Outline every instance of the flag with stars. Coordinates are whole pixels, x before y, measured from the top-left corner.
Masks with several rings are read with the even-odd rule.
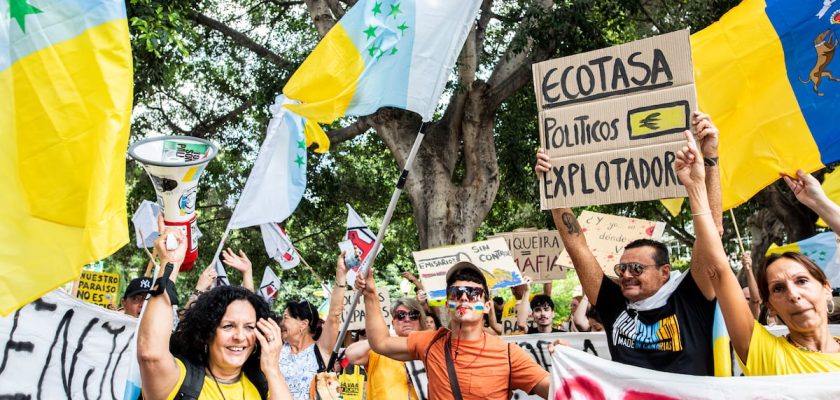
[[[4,183],[0,195],[0,316],[5,315],[69,281],[78,279],[82,266],[108,256],[128,242],[127,214],[125,192],[125,154],[128,140],[132,102],[132,59],[124,0],[0,0],[0,147],[4,153],[0,160],[0,180]]]
[[[280,223],[290,216],[300,202],[306,187],[306,139],[304,133],[305,120],[282,106],[293,103],[280,94],[270,108],[273,117],[269,122],[265,139],[228,225],[231,230],[273,222]]]
[[[283,91],[288,97],[302,102],[287,108],[306,118],[323,123],[331,123],[337,118],[347,115],[368,115],[385,106],[397,107],[417,112],[426,121],[430,120],[446,83],[481,4],[481,0],[359,0],[325,36],[286,84]]]

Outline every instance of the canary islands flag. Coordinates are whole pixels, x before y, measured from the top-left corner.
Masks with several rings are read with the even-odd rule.
[[[480,5],[481,0],[359,0],[325,36],[285,85],[283,92],[289,99],[299,100],[301,104],[285,106],[295,113],[313,121],[329,123],[344,115],[367,115],[386,105],[418,112],[426,122],[430,120]]]
[[[787,252],[799,252],[810,258],[816,264],[821,268],[831,283],[832,287],[840,287],[840,254],[837,250],[840,239],[834,232],[824,232],[800,241],[780,246],[772,244],[765,254],[766,256],[772,254],[781,254]]]
[[[120,0],[0,0],[0,148],[4,149],[0,162],[0,266],[0,315],[5,315],[64,283],[78,278],[83,265],[108,256],[128,241],[125,190],[125,158],[132,102],[132,62],[124,2]]]
[[[746,201],[760,190],[776,180],[781,172],[793,175],[797,169],[813,171],[840,159],[840,130],[836,121],[837,110],[840,106],[840,68],[832,64],[838,40],[836,33],[840,25],[840,2],[816,0],[801,1],[779,0],[745,0],[709,27],[693,35],[691,39],[698,99],[701,108],[712,115],[721,133],[719,148],[721,180],[724,210]]]

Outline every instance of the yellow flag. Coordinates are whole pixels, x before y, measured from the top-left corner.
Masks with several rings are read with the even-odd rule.
[[[125,154],[128,138],[132,100],[132,62],[124,2],[117,0],[84,0],[50,1],[14,0],[0,2],[0,144],[4,153],[0,160],[0,176],[4,186],[0,191],[0,315],[5,315],[66,282],[78,278],[83,265],[110,255],[128,241],[125,192]]]
[[[671,198],[667,199],[661,199],[660,201],[664,207],[668,210],[670,214],[674,217],[678,216],[681,210],[683,203],[685,199],[683,198]]]

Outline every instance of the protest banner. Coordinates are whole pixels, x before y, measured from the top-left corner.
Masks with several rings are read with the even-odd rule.
[[[685,143],[682,131],[691,129],[690,115],[697,107],[688,30],[684,30],[607,48],[533,64],[533,76],[539,115],[540,143],[551,159],[552,169],[540,177],[541,209],[619,203],[686,196],[684,189],[678,180],[672,165],[677,152]]]
[[[446,298],[446,272],[457,263],[463,261],[469,261],[483,271],[489,287],[492,290],[501,289],[518,285],[523,282],[521,274],[504,239],[500,238],[495,238],[487,240],[465,244],[448,246],[425,250],[412,253],[420,275],[420,279],[428,294],[428,298],[432,300],[442,299]]]
[[[137,320],[124,314],[107,310],[79,300],[60,290],[56,290],[31,303],[24,306],[9,316],[0,319],[0,335],[5,343],[5,349],[0,355],[0,398],[21,399],[110,399],[122,398],[131,363],[136,363],[134,336]]]
[[[117,305],[119,297],[119,292],[118,294],[120,278],[118,274],[83,270],[76,288],[76,297],[90,303],[105,307]]]
[[[353,311],[351,307],[352,298],[354,294],[353,292],[347,292],[344,296],[344,308],[341,317],[341,324],[343,324],[345,320],[351,312],[352,312],[347,330],[354,330],[365,329],[365,311],[364,307],[357,307]],[[387,288],[377,288],[381,309],[386,325],[390,325],[392,317],[390,313],[391,303],[389,293]]]
[[[563,243],[556,231],[540,230],[519,231],[499,233],[488,238],[502,238],[506,241],[516,264],[523,276],[530,277],[533,282],[540,282],[564,279],[566,275],[563,266],[555,262],[564,249]]]
[[[665,223],[593,212],[585,210],[579,215],[578,220],[586,238],[588,246],[596,258],[604,273],[611,277],[615,277],[613,266],[618,263],[625,245],[634,240],[643,238],[659,240],[664,233]],[[565,267],[573,267],[568,252],[563,251],[557,262]]]

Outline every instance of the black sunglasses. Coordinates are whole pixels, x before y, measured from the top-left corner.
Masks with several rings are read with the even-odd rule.
[[[642,274],[646,268],[651,266],[656,267],[660,265],[652,264],[644,264],[636,262],[631,262],[627,263],[619,263],[614,266],[614,271],[617,276],[621,276],[625,271],[629,271],[632,276],[638,276]]]
[[[403,321],[408,320],[415,321],[419,320],[420,315],[419,311],[413,311],[415,310],[409,311],[400,310],[395,312],[394,316],[396,320]]]
[[[457,300],[461,298],[465,293],[469,301],[474,302],[478,299],[484,294],[484,289],[479,287],[463,286],[452,286],[447,289],[448,297],[451,300]]]

